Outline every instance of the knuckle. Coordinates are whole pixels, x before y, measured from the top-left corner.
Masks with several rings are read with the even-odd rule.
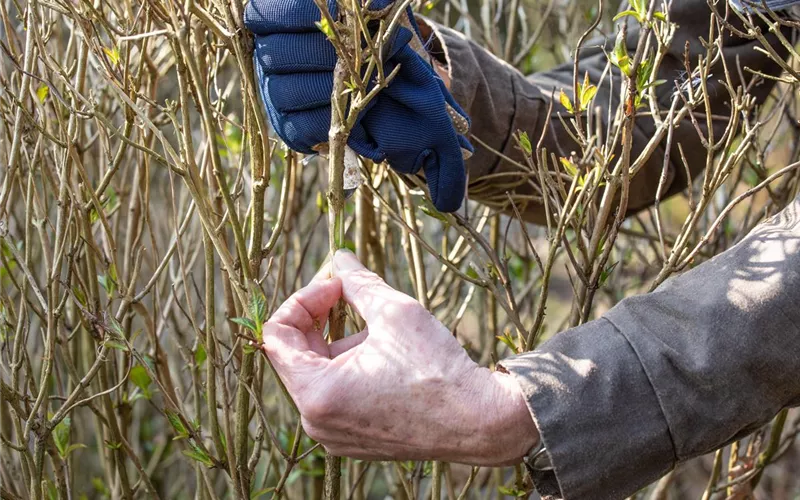
[[[350,271],[343,284],[346,294],[351,297],[357,297],[361,303],[373,309],[379,308],[384,316],[411,314],[423,307],[418,301],[411,297],[390,287],[377,275],[365,270]]]
[[[348,288],[348,292],[354,296],[365,296],[380,287],[380,282],[377,281],[368,277],[358,277],[352,280],[347,286]]]
[[[326,394],[318,394],[297,404],[304,419],[305,419],[314,426],[326,421],[334,413],[333,402]]]

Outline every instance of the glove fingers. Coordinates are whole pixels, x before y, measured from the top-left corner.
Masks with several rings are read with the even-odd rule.
[[[313,32],[318,31],[316,24],[321,18],[321,13],[313,0],[251,0],[246,7],[244,18],[246,28],[257,35],[265,35],[275,33],[296,32]],[[327,5],[333,19],[337,19],[338,11],[336,0],[327,0]]]
[[[395,0],[369,0],[369,9],[373,11],[377,11],[382,10],[388,7],[393,4]]]
[[[283,142],[293,150],[306,154],[315,153],[317,145],[328,142],[328,133],[331,109],[330,105],[307,110],[284,113],[279,113],[273,107],[269,112],[270,123]]]
[[[333,82],[333,75],[329,72],[322,73],[302,73],[282,75],[270,75],[268,79],[268,92],[273,105],[279,112],[284,113],[307,110],[330,105]]]
[[[287,146],[296,151],[307,154],[315,153],[319,145],[328,142],[328,135],[330,124],[331,105],[329,104],[313,109],[275,114],[275,120],[270,112],[270,121],[275,131]],[[348,144],[357,154],[377,162],[384,162],[385,156],[367,132],[362,124],[358,123],[354,126],[348,139]]]
[[[362,118],[363,127],[389,161],[392,168],[401,173],[408,174],[415,174],[422,166],[416,161],[420,151],[419,143],[420,135],[423,131],[419,127],[419,117],[409,112],[408,108],[393,100],[383,96],[377,99],[372,111]],[[387,126],[385,117],[391,117],[391,125]]]
[[[298,72],[323,71],[333,71],[337,58],[334,47],[329,41],[324,33],[316,29],[312,32],[297,32],[277,33],[255,37],[255,50],[257,59],[267,74],[282,74]],[[389,45],[391,49],[385,58],[388,60],[409,43],[413,35],[410,30],[399,26],[395,31]]]
[[[471,153],[474,153],[474,148],[470,141],[464,136],[459,134],[457,137],[458,139],[459,144],[462,149],[465,149]]]
[[[318,31],[314,33],[284,33],[255,37],[255,49],[256,59],[266,74],[281,74],[323,71],[333,71],[337,60],[335,50],[333,46],[322,32]]]
[[[423,166],[432,201],[437,210],[448,213],[457,211],[461,206],[465,194],[466,182],[466,176],[464,164],[461,155],[460,149],[457,145],[454,152],[451,147],[441,155],[433,151],[422,158]]]
[[[379,163],[385,160],[385,156],[378,146],[374,139],[366,130],[362,121],[358,121],[353,128],[348,139],[348,144],[355,152],[361,156],[372,160]]]

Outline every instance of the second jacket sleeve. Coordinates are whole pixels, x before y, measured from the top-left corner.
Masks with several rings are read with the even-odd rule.
[[[518,162],[524,162],[513,137],[517,131],[526,131],[535,145],[545,125],[551,96],[556,96],[543,146],[562,157],[579,149],[564,128],[557,115],[568,116],[557,100],[560,90],[572,95],[572,62],[527,77],[456,31],[425,21],[436,33],[429,48],[436,58],[447,64],[450,73],[452,94],[472,119],[475,153],[467,162],[470,178],[470,197],[479,201],[504,200],[508,189],[522,195],[530,195],[535,192],[529,183],[518,181],[526,174],[492,150]],[[684,78],[684,51],[687,47],[690,60],[696,65],[698,56],[707,53],[700,39],[708,36],[712,14],[705,0],[672,0],[668,18],[679,26],[657,77],[668,81],[656,89],[662,108],[668,109],[676,82]],[[696,175],[704,169],[706,152],[690,119],[686,119],[674,132],[665,196],[673,195],[687,186],[687,180],[677,147],[682,144],[692,176]],[[602,48],[611,49],[612,40],[595,39],[587,41],[580,53],[580,77],[587,71],[591,81],[599,87],[593,104],[602,108],[601,115],[606,119],[609,108],[616,109],[621,76],[613,66],[614,87],[610,90],[607,79],[600,81],[608,63]],[[750,67],[769,75],[778,75],[781,71],[777,64],[755,49],[760,43],[725,34],[722,56],[734,79],[734,85],[747,84],[738,80],[741,73],[749,80],[753,75],[736,67]],[[632,181],[629,202],[629,214],[653,204],[666,152],[658,149]],[[730,115],[729,94],[720,82],[725,77],[720,59],[711,69],[712,77],[708,82],[711,112],[720,116]],[[638,155],[653,135],[655,128],[650,118],[637,117],[633,140],[634,155]],[[764,100],[774,85],[774,80],[764,80],[749,90],[759,103]],[[528,221],[545,223],[542,205],[528,202],[524,216]],[[629,53],[633,53],[638,39],[638,27],[633,21],[627,36]],[[788,54],[774,35],[763,29],[767,39],[780,56]],[[727,124],[725,119],[715,121],[715,136],[720,138]],[[699,120],[701,129],[705,132],[705,120]],[[481,180],[488,174],[504,174],[488,178]],[[737,26],[738,19],[730,21]]]

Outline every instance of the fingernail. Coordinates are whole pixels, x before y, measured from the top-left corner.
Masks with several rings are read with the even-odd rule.
[[[354,253],[347,249],[338,249],[334,256],[334,267],[336,271],[348,271],[365,268],[364,267],[357,258]]]

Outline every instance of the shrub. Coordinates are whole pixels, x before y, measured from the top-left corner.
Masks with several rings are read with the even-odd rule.
[[[635,113],[660,116],[654,145],[669,141],[674,124],[703,107],[709,62],[718,57],[722,18],[715,18],[704,56],[686,64],[690,91],[669,110],[654,97],[659,56],[674,27],[657,5],[634,4],[627,14],[647,27],[635,53],[618,43],[610,62],[628,76],[615,83],[622,98],[605,131],[591,104],[595,89],[575,71],[574,84],[559,95],[564,108],[589,114],[562,112],[559,118],[579,139],[580,149],[565,157],[538,147],[534,130],[515,136],[525,162],[518,165],[539,187],[538,199],[553,217],[545,227],[526,226],[519,215],[525,204],[496,188],[492,204],[469,203],[465,213],[443,215],[432,208],[418,179],[402,179],[385,165],[361,164],[366,182],[350,200],[329,207],[328,163],[289,152],[269,132],[253,74],[252,41],[242,24],[243,1],[138,2],[31,0],[0,4],[3,29],[0,105],[4,173],[0,201],[0,388],[0,492],[3,498],[135,498],[312,497],[340,482],[330,470],[341,470],[342,493],[349,498],[423,496],[521,496],[531,489],[520,467],[487,471],[437,463],[368,463],[346,458],[325,473],[323,450],[309,439],[266,361],[249,343],[274,308],[313,275],[329,253],[328,218],[342,225],[338,246],[348,246],[394,286],[414,295],[451,328],[473,357],[487,366],[508,354],[528,350],[559,330],[590,320],[626,295],[650,290],[666,278],[727,248],[767,215],[774,213],[797,193],[798,171],[779,162],[796,157],[796,75],[791,66],[761,110],[731,82],[726,136],[706,137],[706,171],[686,191],[624,220],[631,173],[653,150],[633,151],[631,125]],[[587,33],[612,33],[615,5],[549,0],[448,1],[418,5],[421,11],[460,30],[523,71],[541,70],[566,60]],[[764,469],[791,447],[798,424],[783,413],[766,429],[715,454],[706,487],[692,474],[673,473],[647,491],[659,499],[669,490],[742,495],[762,477],[785,477],[780,464]],[[350,316],[344,328],[357,330],[359,320]],[[732,82],[730,73],[713,77]]]

